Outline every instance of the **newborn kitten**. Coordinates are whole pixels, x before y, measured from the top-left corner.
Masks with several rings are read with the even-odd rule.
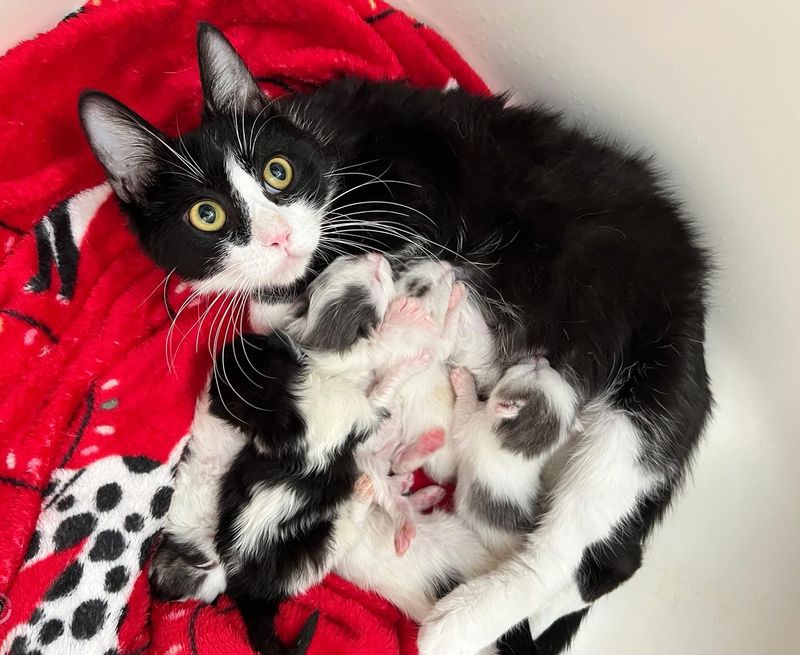
[[[479,401],[473,376],[464,368],[453,369],[451,377],[456,396],[451,433],[458,456],[458,484],[455,495],[457,512],[481,537],[486,546],[501,559],[511,556],[521,544],[524,536],[533,531],[537,517],[542,471],[552,453],[565,442],[574,427],[577,405],[576,393],[550,366],[543,356],[533,356],[507,369],[484,402]]]

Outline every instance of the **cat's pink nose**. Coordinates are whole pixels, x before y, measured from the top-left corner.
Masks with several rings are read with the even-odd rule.
[[[284,225],[277,230],[266,235],[263,240],[264,245],[271,247],[280,247],[288,244],[291,233],[291,227]]]

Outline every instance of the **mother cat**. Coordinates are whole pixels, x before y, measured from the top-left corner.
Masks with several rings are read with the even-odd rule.
[[[577,401],[569,432],[554,457],[548,490],[523,551],[493,572],[458,587],[442,599],[420,632],[421,655],[467,655],[490,643],[527,616],[540,652],[556,653],[569,642],[591,603],[630,577],[640,565],[642,545],[681,484],[707,418],[711,402],[704,359],[706,258],[689,225],[644,159],[563,126],[557,116],[536,107],[507,107],[503,98],[414,89],[400,84],[347,80],[331,83],[312,93],[269,101],[228,41],[211,26],[201,25],[197,39],[205,106],[202,126],[178,139],[168,137],[112,98],[93,91],[82,95],[79,112],[90,143],[144,248],[158,264],[191,280],[198,291],[254,294],[263,320],[280,321],[281,307],[337,253],[377,249],[399,259],[431,255],[452,260],[464,280],[485,300],[484,318],[493,330],[499,366],[541,353],[574,390]],[[493,372],[477,372],[479,384],[490,384]],[[518,439],[508,448],[526,449]]]

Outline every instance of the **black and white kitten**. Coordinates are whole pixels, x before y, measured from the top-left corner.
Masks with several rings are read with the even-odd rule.
[[[542,354],[576,394],[579,430],[564,446],[568,454],[547,498],[547,509],[515,558],[446,595],[420,630],[420,655],[467,655],[490,642],[528,616],[540,651],[558,652],[569,642],[591,603],[636,571],[644,542],[680,487],[709,414],[711,400],[704,358],[707,257],[679,206],[661,186],[647,159],[563,125],[556,115],[537,107],[511,107],[501,98],[352,80],[335,81],[311,93],[271,101],[265,98],[248,69],[221,34],[203,25],[199,35],[200,66],[206,109],[202,125],[179,140],[163,135],[130,110],[106,96],[92,92],[81,97],[81,118],[91,144],[146,251],[166,270],[175,270],[205,291],[260,292],[263,307],[302,286],[317,273],[331,253],[376,249],[392,254],[448,257],[484,304],[484,319],[496,336],[502,368],[527,356]],[[484,391],[493,380],[474,370]]]

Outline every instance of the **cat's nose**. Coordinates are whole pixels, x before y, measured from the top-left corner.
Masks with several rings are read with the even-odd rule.
[[[268,233],[263,237],[262,242],[269,247],[280,247],[285,246],[288,244],[291,233],[291,228],[287,225],[282,225],[275,230]]]

